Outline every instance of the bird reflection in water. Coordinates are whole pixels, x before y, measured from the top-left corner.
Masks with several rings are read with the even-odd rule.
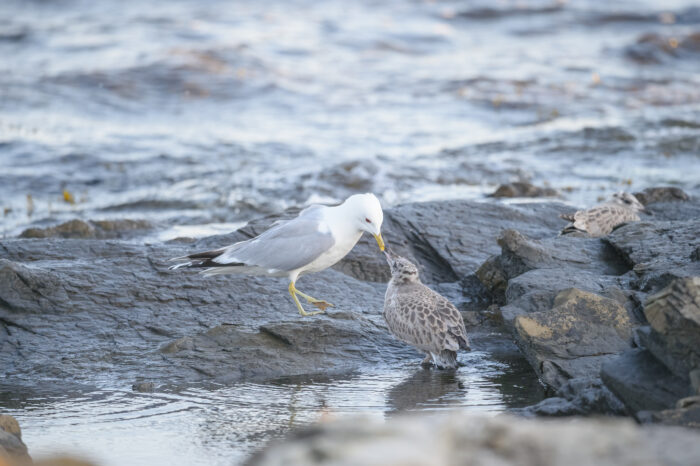
[[[466,395],[467,389],[459,377],[457,370],[434,370],[420,368],[412,375],[389,390],[387,397],[387,417],[401,412],[414,410],[428,406],[439,408],[454,404],[456,399],[463,397],[453,395],[462,391]]]

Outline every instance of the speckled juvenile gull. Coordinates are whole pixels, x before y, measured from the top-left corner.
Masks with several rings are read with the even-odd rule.
[[[383,315],[391,333],[401,340],[428,354],[422,363],[427,364],[431,362],[440,368],[457,368],[456,352],[460,349],[470,350],[464,322],[458,310],[444,297],[424,285],[420,280],[417,267],[407,259],[385,252],[391,270],[392,276],[386,291]]]
[[[577,231],[585,232],[594,237],[598,237],[607,235],[613,231],[616,227],[622,224],[641,220],[637,212],[645,212],[645,208],[633,194],[622,192],[614,193],[611,200],[590,209],[577,211],[573,214],[565,214],[560,217],[571,222],[562,230],[561,234],[565,234]]]
[[[171,271],[182,267],[193,268],[205,268],[204,275],[231,274],[263,275],[290,278],[289,291],[301,315],[310,315],[323,312],[330,303],[307,295],[296,289],[295,283],[301,275],[321,271],[335,264],[351,250],[365,231],[373,235],[382,251],[384,247],[381,231],[383,212],[378,200],[372,193],[352,195],[337,207],[314,205],[305,209],[295,219],[277,223],[257,237],[214,250],[196,253],[171,260],[186,262],[170,267]],[[304,310],[297,296],[301,296],[321,310],[309,313]]]

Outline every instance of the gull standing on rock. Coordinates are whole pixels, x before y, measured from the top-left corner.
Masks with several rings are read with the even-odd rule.
[[[399,339],[428,354],[422,364],[434,363],[438,368],[457,368],[456,352],[460,349],[470,350],[464,322],[458,310],[447,299],[421,283],[416,265],[408,260],[384,251],[391,270],[392,277],[387,288],[383,314],[390,331]]]
[[[578,211],[573,214],[564,214],[560,217],[571,222],[573,222],[563,229],[561,234],[565,234],[577,231],[585,232],[594,237],[598,237],[607,235],[613,231],[616,227],[622,224],[641,220],[637,212],[646,212],[645,208],[633,194],[622,192],[618,192],[613,195],[611,200],[587,210],[582,210]]]
[[[296,289],[295,283],[301,275],[321,271],[337,263],[354,247],[364,232],[372,234],[378,243],[380,250],[384,251],[384,244],[381,232],[383,213],[380,203],[373,193],[352,195],[338,206],[313,205],[301,211],[296,218],[275,224],[257,237],[214,250],[197,253],[172,259],[174,261],[187,261],[170,267],[171,270],[181,268],[206,268],[201,273],[205,275],[230,274],[263,275],[289,278],[290,282],[288,289],[301,315],[305,316],[321,313],[332,304],[305,294]],[[313,312],[306,312],[296,296],[300,296],[321,310]]]

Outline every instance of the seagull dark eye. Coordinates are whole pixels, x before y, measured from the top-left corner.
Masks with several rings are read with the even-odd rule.
[[[623,199],[623,202],[627,204],[631,204],[631,201],[628,199]]]
[[[372,223],[370,219],[366,218],[365,217],[365,221],[368,223]]]

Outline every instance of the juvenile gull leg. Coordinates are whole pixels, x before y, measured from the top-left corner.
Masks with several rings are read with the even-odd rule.
[[[310,298],[296,290],[294,282],[290,282],[289,288],[288,288],[291,295],[301,315],[304,316],[317,315],[315,314],[323,313],[325,308],[329,304],[324,301],[322,302],[326,304],[316,303],[311,302],[323,310],[311,312],[306,312],[303,308],[297,297],[297,293],[306,299]]]

